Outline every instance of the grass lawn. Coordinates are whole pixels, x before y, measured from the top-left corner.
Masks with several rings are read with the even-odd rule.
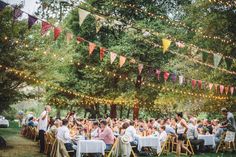
[[[37,143],[38,142],[34,142],[31,140],[21,136],[19,133],[20,129],[18,127],[16,123],[11,123],[10,126],[10,128],[0,128],[0,136],[4,137],[5,140],[6,138],[7,144],[7,148],[5,149],[0,149],[0,157],[46,157],[46,155],[43,155],[39,153],[39,147]],[[207,153],[203,155],[194,155],[194,157],[236,157],[236,153],[232,154],[234,153],[227,152],[229,153],[217,153],[219,154],[211,153]],[[175,155],[173,154],[171,154],[167,156],[169,157],[175,157]],[[162,155],[164,157],[168,155]]]

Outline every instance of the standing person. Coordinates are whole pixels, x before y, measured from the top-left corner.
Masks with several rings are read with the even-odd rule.
[[[236,131],[236,124],[235,120],[234,115],[225,108],[222,108],[221,111],[222,115],[225,116],[226,120],[221,127],[222,128],[226,128],[228,132],[229,131],[234,132]]]
[[[186,134],[188,130],[188,127],[186,122],[183,118],[183,116],[182,112],[180,112],[176,114],[177,124],[177,135],[178,137],[177,144],[178,142],[177,147],[177,156],[180,156],[181,150],[181,148],[185,149],[189,154],[189,156],[192,156],[192,154],[187,147],[184,146],[184,142],[186,139]]]
[[[47,129],[48,121],[48,115],[51,110],[51,107],[47,105],[44,110],[41,114],[39,118],[39,122],[38,127],[39,131],[40,147],[40,153],[44,153],[45,144],[44,135]]]

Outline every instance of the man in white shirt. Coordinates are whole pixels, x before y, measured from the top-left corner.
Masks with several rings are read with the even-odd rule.
[[[136,129],[134,127],[134,122],[132,121],[129,122],[129,126],[125,131],[125,133],[128,137],[129,135],[131,145],[135,145],[135,136],[137,133],[136,134]]]
[[[100,136],[99,135],[100,129],[97,121],[94,121],[93,124],[93,128],[91,132],[91,136],[92,138],[96,138]]]
[[[67,119],[63,119],[62,122],[62,126],[57,129],[57,133],[56,137],[63,142],[67,150],[73,150],[71,138],[69,129],[68,128],[68,121]]]
[[[38,128],[39,130],[40,147],[40,153],[44,153],[45,144],[44,135],[47,129],[48,121],[48,114],[51,110],[51,107],[47,105],[46,107],[45,105],[45,109],[41,114],[39,118]]]

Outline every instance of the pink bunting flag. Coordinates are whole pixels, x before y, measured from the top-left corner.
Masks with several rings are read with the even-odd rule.
[[[114,62],[117,56],[117,54],[113,52],[110,52],[110,60],[111,64]]]
[[[224,86],[222,85],[220,85],[220,94],[223,94],[224,88]]]
[[[100,60],[102,61],[104,57],[106,49],[102,47],[100,47]]]
[[[122,56],[120,56],[119,64],[121,68],[123,66],[126,60],[126,57]]]
[[[176,46],[179,48],[184,48],[185,47],[184,43],[180,42],[176,42]]]
[[[234,87],[230,87],[230,92],[232,96],[234,93]]]
[[[156,69],[156,75],[158,80],[160,80],[160,76],[161,72],[159,69]]]
[[[164,72],[164,81],[167,81],[169,77],[170,74],[168,72]]]
[[[96,44],[91,42],[89,42],[89,48],[88,46],[89,51],[89,55],[91,55],[93,52],[96,46]]]
[[[138,64],[138,69],[140,75],[143,69],[143,64]]]
[[[60,35],[62,31],[61,28],[58,27],[54,27],[54,40],[58,40],[57,39]]]
[[[81,37],[78,36],[77,39],[77,43],[80,44],[80,43],[85,41],[85,39]]]
[[[211,83],[209,83],[209,89],[211,90],[213,86],[213,84]]]
[[[229,89],[228,85],[226,88],[225,86],[225,94],[228,95]]]
[[[202,89],[202,81],[200,80],[198,80],[198,88],[201,89]]]
[[[52,26],[50,23],[43,21],[42,20],[41,34],[42,35],[44,35]]]
[[[196,85],[196,80],[192,80],[192,89],[194,89]]]

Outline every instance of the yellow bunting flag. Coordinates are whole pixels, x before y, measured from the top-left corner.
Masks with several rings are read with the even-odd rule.
[[[120,61],[119,59],[120,67],[122,67],[123,66],[126,60],[126,57],[122,56],[120,56]]]
[[[162,39],[163,45],[163,52],[164,54],[167,50],[168,52],[169,46],[170,48],[171,41],[167,39]]]
[[[90,13],[90,12],[87,11],[82,9],[79,9],[79,22],[80,26],[81,26],[83,22]]]
[[[102,26],[102,24],[105,20],[106,19],[100,16],[96,15],[95,14],[96,24],[96,33],[99,32],[99,31]]]

